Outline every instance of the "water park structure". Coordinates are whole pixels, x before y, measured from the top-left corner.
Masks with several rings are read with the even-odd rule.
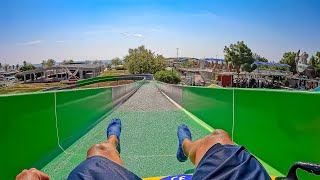
[[[176,128],[181,123],[188,124],[196,139],[203,137],[215,129],[223,129],[227,131],[235,142],[244,146],[256,156],[267,170],[271,177],[285,177],[293,163],[300,161],[315,163],[320,163],[318,152],[319,146],[320,118],[317,104],[320,100],[320,94],[316,92],[303,92],[280,90],[245,89],[227,88],[213,88],[172,85],[154,81],[149,81],[144,77],[136,79],[134,83],[119,86],[84,89],[75,89],[0,96],[0,108],[4,124],[1,128],[3,162],[7,165],[3,166],[2,179],[12,179],[23,169],[34,167],[40,169],[54,179],[66,178],[69,172],[78,164],[84,160],[87,149],[93,144],[101,142],[105,139],[105,127],[112,118],[117,117],[122,119],[124,131],[122,137],[122,152],[121,156],[127,168],[141,177],[148,179],[159,179],[163,177],[178,174],[192,174],[194,167],[190,162],[180,163],[175,159],[175,152],[177,147]],[[97,82],[115,80],[125,77],[115,76],[111,77],[99,77],[78,81],[76,87]],[[302,179],[318,179],[315,175],[298,170],[298,176]],[[308,107],[302,104],[307,101]]]

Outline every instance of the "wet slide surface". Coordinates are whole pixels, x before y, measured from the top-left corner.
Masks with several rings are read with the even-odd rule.
[[[193,135],[193,140],[199,139],[210,133],[209,131],[202,127],[189,116],[169,101],[157,88],[153,83],[146,83],[131,97],[123,104],[67,149],[61,154],[41,170],[48,174],[53,179],[67,178],[70,171],[85,159],[87,150],[93,145],[102,142],[106,140],[106,127],[112,118],[120,118],[122,122],[121,147],[121,158],[124,163],[126,168],[133,172],[142,178],[146,177],[172,175],[174,174],[189,173],[193,171],[194,166],[189,161],[182,163],[178,162],[175,156],[178,144],[176,133],[178,125],[184,123],[188,125]]]

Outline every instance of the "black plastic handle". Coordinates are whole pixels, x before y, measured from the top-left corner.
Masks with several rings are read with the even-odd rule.
[[[296,170],[299,168],[310,173],[312,173],[316,175],[320,175],[320,164],[316,164],[305,162],[297,162],[293,164],[290,169],[287,176],[285,178],[281,178],[281,177],[276,178],[276,180],[284,179],[285,180],[298,180],[297,173],[296,175]]]

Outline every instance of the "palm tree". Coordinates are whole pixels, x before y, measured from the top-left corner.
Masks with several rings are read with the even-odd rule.
[[[5,64],[4,66],[4,70],[7,72],[9,68],[10,65],[9,64]]]
[[[23,66],[26,67],[27,66],[27,62],[25,61],[23,61]]]

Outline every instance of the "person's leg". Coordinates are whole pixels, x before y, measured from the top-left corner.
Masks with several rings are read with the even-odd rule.
[[[117,149],[116,148],[118,144],[118,141],[117,136],[113,135],[111,135],[106,142],[102,142],[104,143],[94,145],[88,150],[87,154],[87,158],[89,158],[93,156],[101,156],[106,158],[120,165],[120,166],[124,166],[124,165],[120,157],[120,155]]]
[[[193,142],[189,139],[187,138],[183,140],[182,146],[184,154],[189,157],[190,161],[196,166],[197,166],[202,158],[209,149],[214,145],[218,143],[223,144],[221,145],[230,144],[234,144],[230,138],[228,134],[228,133],[223,130],[219,129],[215,130],[209,135],[203,138]]]
[[[177,153],[177,159],[182,162],[186,161],[188,156],[190,160],[195,166],[197,166],[202,158],[209,149],[214,145],[218,143],[223,144],[221,145],[228,144],[234,144],[230,138],[228,134],[228,133],[223,130],[218,129],[214,131],[209,135],[203,138],[193,142],[192,141],[191,133],[189,129],[186,125],[183,124],[178,127],[178,131],[177,133],[179,141],[179,147]]]
[[[99,144],[93,145],[88,151],[86,160],[81,163],[76,167],[72,171],[69,175],[68,179],[76,180],[85,179],[105,179],[116,180],[120,179],[141,180],[138,176],[133,173],[125,168],[123,163],[120,157],[120,141],[121,127],[121,123],[120,119],[114,118],[109,124],[107,130],[107,141]]]
[[[263,179],[270,180],[270,177],[266,171],[256,158],[251,154],[242,146],[235,145],[230,138],[227,132],[218,129],[214,131],[209,135],[199,140],[192,142],[191,133],[186,125],[180,125],[178,128],[178,133],[179,145],[177,153],[177,159],[182,162],[187,160],[189,156],[190,161],[196,166],[192,179],[196,180],[219,179],[228,179],[232,180],[241,179],[246,179],[250,180]]]
[[[107,141],[99,144],[94,145],[88,150],[87,154],[87,158],[89,158],[93,156],[101,156],[106,158],[122,166],[124,166],[124,165],[120,157],[120,141],[121,127],[121,123],[120,119],[113,119],[109,124],[107,130]]]

